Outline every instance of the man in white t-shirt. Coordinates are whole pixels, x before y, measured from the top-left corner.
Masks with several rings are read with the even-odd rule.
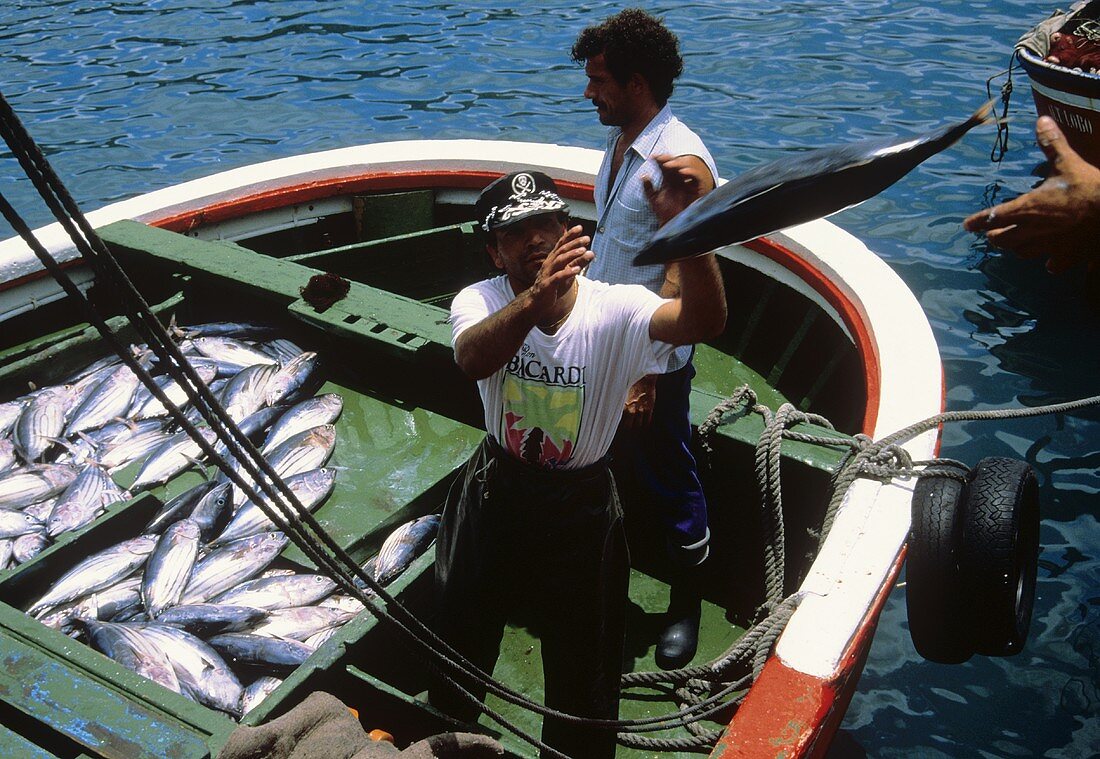
[[[707,339],[725,327],[725,300],[716,261],[711,253],[679,264],[680,296],[666,300],[638,285],[607,285],[579,276],[593,256],[581,226],[568,226],[567,208],[551,178],[534,170],[504,176],[484,189],[476,205],[477,217],[488,237],[487,250],[504,275],[468,286],[455,297],[451,309],[455,358],[460,368],[477,382],[485,413],[486,438],[448,495],[437,542],[436,577],[440,634],[481,670],[492,672],[507,618],[518,615],[538,632],[541,641],[547,707],[571,715],[601,719],[617,719],[629,561],[615,484],[606,460],[630,386],[643,376],[664,371],[674,347]],[[698,198],[700,182],[693,166],[678,158],[659,156],[660,190],[647,183],[647,196],[656,213],[666,220]],[[601,757],[615,753],[615,732],[548,717],[543,723],[543,742],[568,756]],[[475,720],[477,712],[454,692],[432,689],[432,702],[461,718]],[[466,689],[483,698],[485,687],[464,682]]]

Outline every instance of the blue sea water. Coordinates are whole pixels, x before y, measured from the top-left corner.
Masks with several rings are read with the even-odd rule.
[[[380,140],[459,137],[532,140],[600,148],[605,130],[582,95],[584,76],[567,54],[578,30],[623,7],[620,3],[547,0],[508,7],[488,2],[371,4],[321,0],[5,0],[0,6],[0,87],[84,209],[256,161]],[[680,36],[687,66],[671,101],[677,114],[705,137],[725,177],[799,150],[867,137],[917,133],[966,116],[986,100],[986,80],[1006,68],[1015,39],[1054,7],[1022,0],[781,2],[647,2]],[[942,453],[972,463],[987,455],[1025,457],[1038,471],[1043,502],[1042,557],[1032,638],[1024,652],[1010,659],[976,658],[959,667],[921,661],[907,635],[903,590],[890,596],[856,697],[832,750],[833,757],[1082,757],[1094,755],[1100,745],[1100,537],[1097,522],[1100,416],[1091,414],[948,426]],[[1024,75],[1016,75],[1008,156],[996,166],[989,161],[995,129],[982,127],[877,197],[832,219],[883,256],[915,292],[931,321],[944,361],[950,409],[1027,407],[1095,394],[1100,386],[1100,313],[1085,302],[1081,272],[1052,278],[1037,264],[999,255],[959,226],[969,212],[1029,189],[1041,157],[1031,134],[1035,115]],[[0,161],[5,194],[35,226],[50,219],[12,161]]]

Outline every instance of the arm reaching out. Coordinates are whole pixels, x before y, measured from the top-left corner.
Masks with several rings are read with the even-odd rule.
[[[456,362],[466,375],[476,380],[488,377],[507,363],[519,349],[528,333],[537,325],[553,322],[558,309],[563,308],[560,299],[568,297],[576,277],[593,257],[587,246],[590,241],[579,225],[566,230],[543,261],[533,283],[519,294],[502,309],[490,315],[461,333],[455,343]]]
[[[653,339],[677,345],[693,344],[719,334],[725,325],[727,307],[721,277],[713,252],[705,255],[679,261],[668,268],[667,277],[677,297],[658,308],[650,322],[650,335]],[[644,186],[651,205],[663,224],[700,197],[714,185],[706,165],[693,156],[667,156],[654,156],[662,171],[662,186],[657,190],[647,179]]]
[[[1087,262],[1091,268],[1100,260],[1100,169],[1081,158],[1068,144],[1054,120],[1044,115],[1037,121],[1036,130],[1038,142],[1051,164],[1051,174],[1039,187],[1015,199],[970,216],[962,222],[968,231],[985,232],[988,240],[993,246],[1015,252],[1024,258],[1047,257],[1047,270],[1053,273],[1062,272],[1081,262]]]

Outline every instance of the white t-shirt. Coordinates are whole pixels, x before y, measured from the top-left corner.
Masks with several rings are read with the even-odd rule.
[[[532,328],[518,353],[503,368],[477,383],[485,411],[486,430],[513,456],[537,466],[550,469],[572,469],[587,466],[600,460],[611,446],[630,386],[647,374],[663,373],[674,346],[649,338],[649,324],[654,311],[666,300],[638,285],[611,285],[578,277],[577,300],[569,316],[552,336]],[[452,345],[463,331],[504,307],[515,297],[506,275],[469,285],[456,296],[451,305]]]

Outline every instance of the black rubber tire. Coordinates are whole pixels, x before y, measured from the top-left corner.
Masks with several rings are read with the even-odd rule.
[[[966,493],[966,482],[949,477],[927,476],[917,480],[912,499],[912,521],[907,553],[906,586],[907,613],[911,638],[918,653],[924,658],[938,663],[955,664],[967,661],[974,653],[966,609],[967,600],[961,588],[958,559],[962,503]]]
[[[990,457],[981,460],[973,469],[964,500],[959,565],[969,609],[975,652],[991,656],[1007,656],[1020,652],[1026,641],[1033,611],[1039,551],[1039,520],[1038,487],[1034,472],[1026,462],[1006,458]]]

